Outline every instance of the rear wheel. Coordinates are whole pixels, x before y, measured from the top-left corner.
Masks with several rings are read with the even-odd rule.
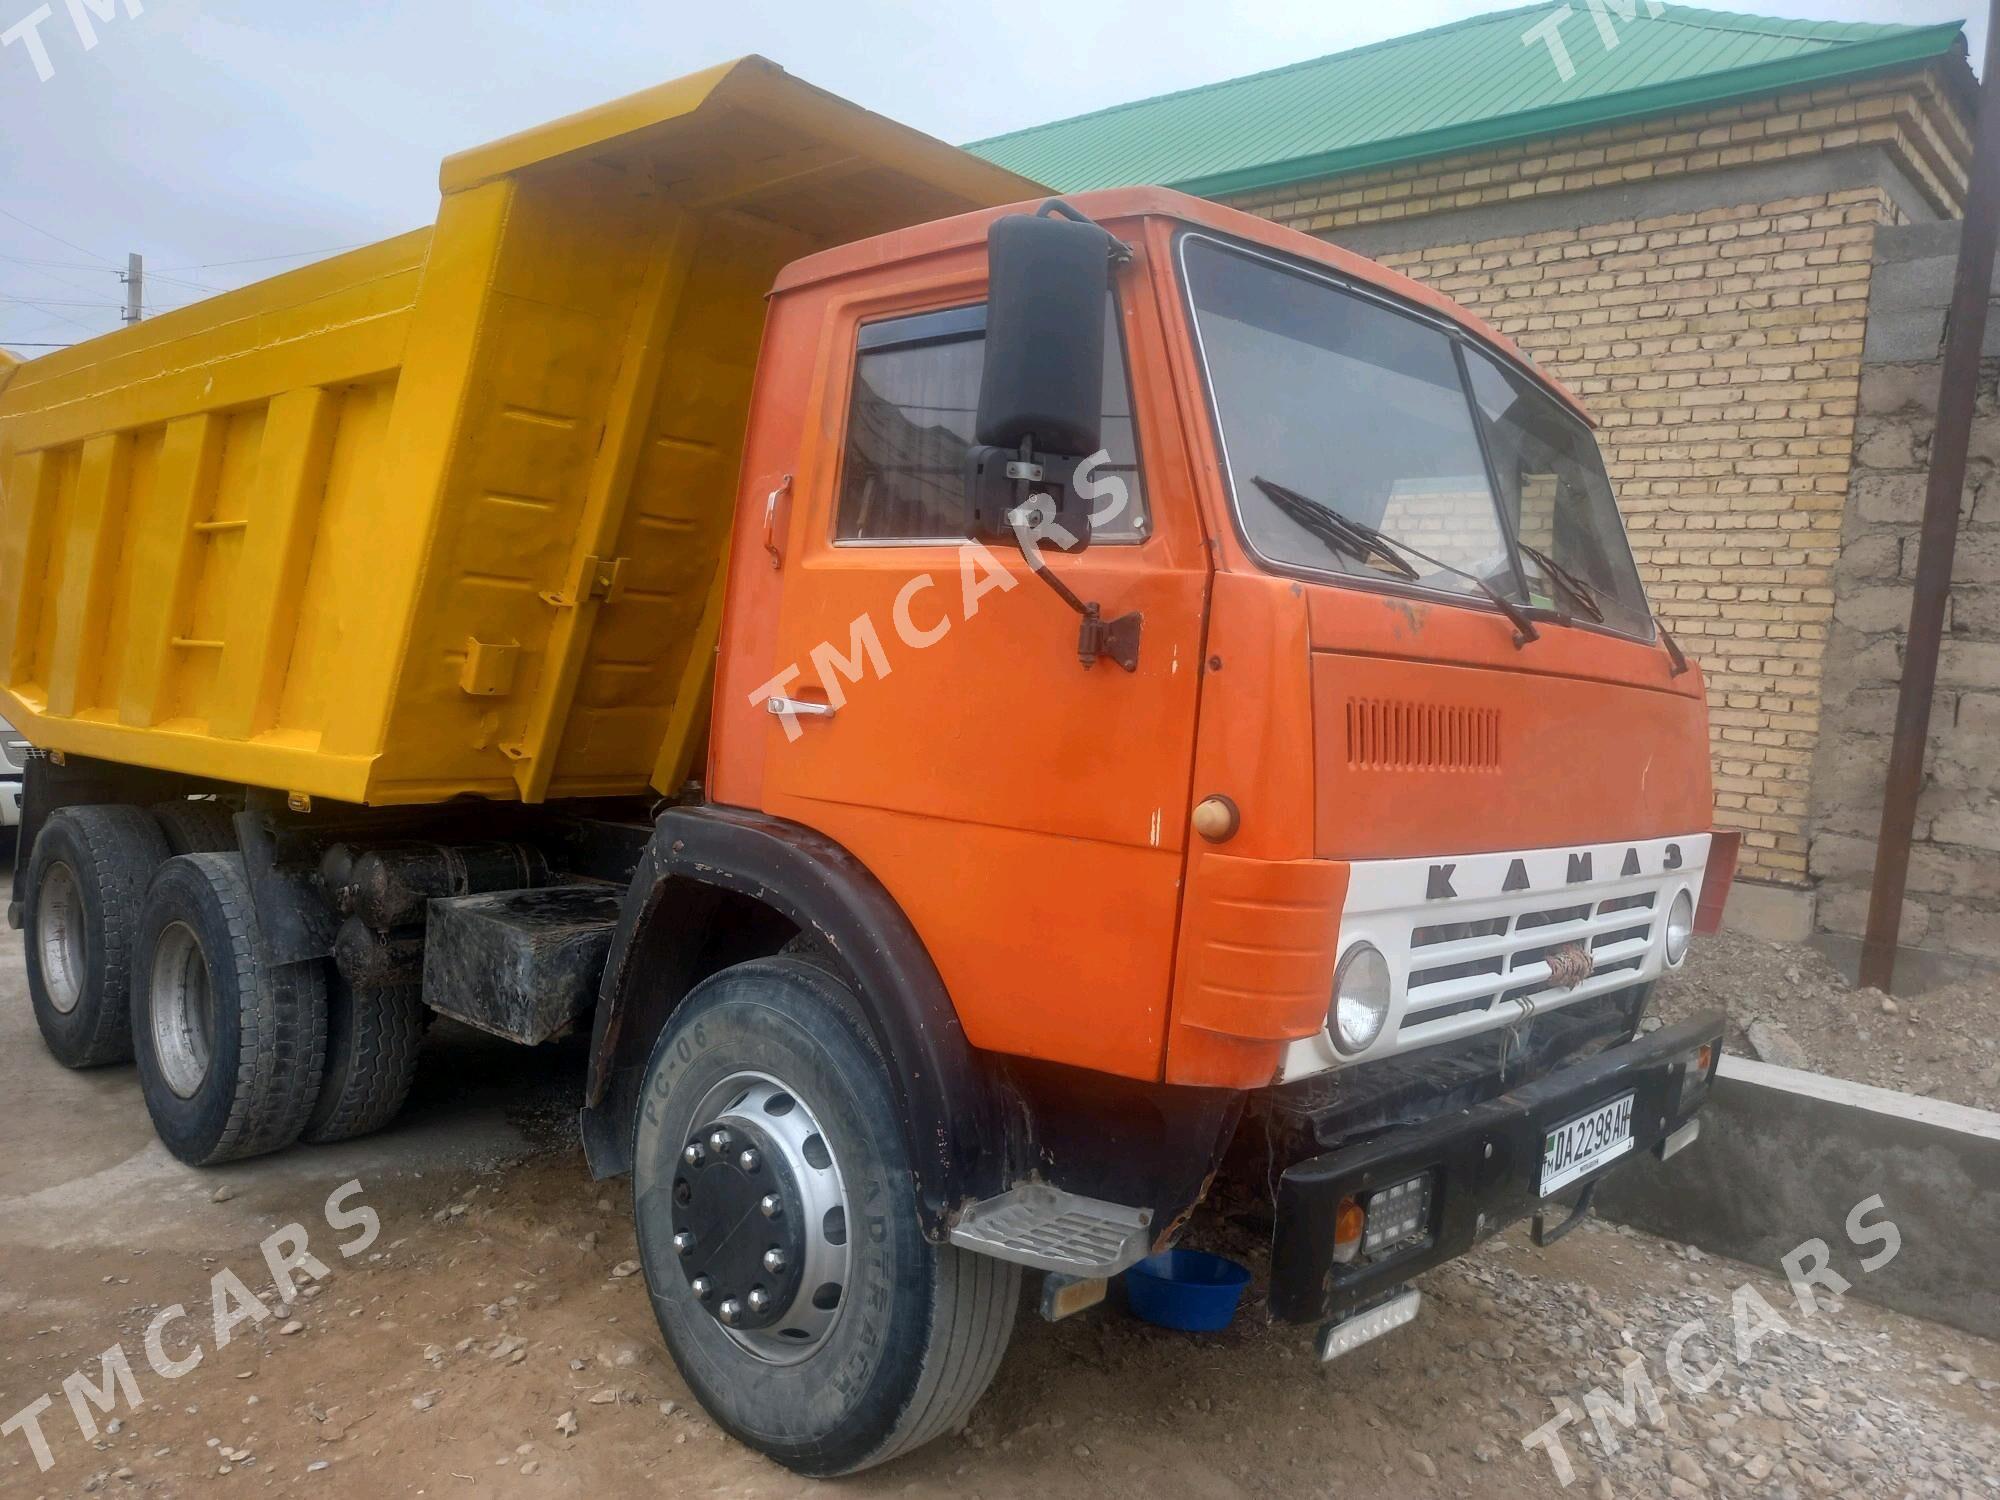
[[[327,1018],[324,980],[319,962],[269,966],[259,956],[253,904],[239,855],[205,853],[175,857],[162,865],[146,894],[135,944],[132,1019],[138,1067],[147,1106],[160,1139],[177,1158],[196,1166],[208,1165],[278,1150],[298,1139],[318,1097],[324,1064]]]
[[[141,902],[151,877],[170,852],[159,829],[145,809],[118,804],[63,808],[50,817],[32,848],[23,903],[27,975],[32,1007],[49,1051],[66,1067],[81,1068],[131,1060],[133,1052],[129,1013],[131,961]]]
[[[238,848],[230,809],[223,803],[182,799],[156,804],[151,811],[160,826],[173,855],[212,852],[235,852]]]
[[[326,1065],[317,1101],[301,1138],[314,1143],[331,1143],[370,1133],[388,1124],[402,1108],[415,1076],[417,1060],[430,1013],[420,1000],[420,986],[353,986],[336,974],[328,984]]]
[[[1019,1292],[1020,1268],[924,1240],[888,1072],[859,1021],[857,1003],[842,979],[818,963],[783,956],[739,965],[706,980],[683,1003],[657,1043],[647,1069],[635,1137],[634,1192],[639,1249],[658,1321],[682,1374],[710,1414],[737,1438],[802,1474],[827,1477],[875,1466],[959,1427],[992,1379],[1009,1339]]]

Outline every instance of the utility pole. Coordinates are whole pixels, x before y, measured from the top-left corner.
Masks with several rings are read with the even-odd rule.
[[[135,323],[143,317],[143,256],[136,252],[128,253],[128,267],[122,278],[127,286],[126,306],[121,320],[127,324]]]
[[[1891,990],[1916,812],[1921,789],[1944,619],[1952,578],[1967,457],[2000,222],[2000,0],[1991,0],[1966,209],[1943,350],[1936,422],[1914,580],[1910,618],[1859,978],[1863,985]]]

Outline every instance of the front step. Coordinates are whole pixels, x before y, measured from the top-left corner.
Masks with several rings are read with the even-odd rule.
[[[964,1209],[950,1231],[950,1243],[997,1259],[1081,1279],[1106,1278],[1121,1273],[1149,1253],[1152,1211],[1080,1196],[1040,1183],[1027,1183]]]

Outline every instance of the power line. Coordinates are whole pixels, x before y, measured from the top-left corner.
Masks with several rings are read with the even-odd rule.
[[[93,337],[98,337],[101,331],[78,319],[69,316],[50,307],[40,308],[52,318],[82,330]]]
[[[54,349],[75,347],[78,341],[64,342],[2,341],[0,341],[0,348],[39,348]]]
[[[283,255],[277,255],[220,262],[178,266],[165,268],[169,271],[195,269],[214,269],[246,265],[263,264],[282,260],[305,259],[362,248],[362,244],[351,244]]]
[[[58,275],[53,272],[26,265],[23,269],[38,277],[69,289],[95,294],[96,288],[75,281],[68,277]]]
[[[215,294],[219,294],[229,289],[216,287],[211,285],[168,275],[148,270],[148,278]]]
[[[43,235],[67,247],[95,260],[107,260],[92,251],[51,231],[34,224],[1,207],[0,215],[33,231]]]
[[[39,267],[109,273],[113,268],[65,262],[39,260],[0,254],[0,261],[31,267]]]

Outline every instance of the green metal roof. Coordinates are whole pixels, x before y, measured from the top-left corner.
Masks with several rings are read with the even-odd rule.
[[[1546,40],[1529,33],[1563,7],[1564,0],[1549,0],[1237,79],[1139,101],[973,143],[967,149],[1026,176],[1068,191],[1126,185],[1165,185],[1204,195],[1239,192],[1700,106],[1949,56],[1963,50],[1962,23],[1911,25],[1789,21],[1669,5],[1654,16],[1645,0],[1570,1],[1559,31],[1573,70],[1565,80]],[[1599,19],[1612,27],[1618,45],[1605,48]]]

